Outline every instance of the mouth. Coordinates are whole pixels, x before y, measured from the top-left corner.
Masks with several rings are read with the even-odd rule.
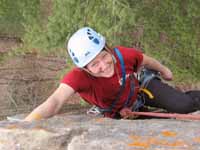
[[[113,75],[112,65],[110,64],[107,68],[106,67],[102,73],[106,76],[109,77]]]

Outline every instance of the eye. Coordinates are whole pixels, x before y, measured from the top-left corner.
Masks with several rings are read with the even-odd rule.
[[[106,53],[102,55],[102,58],[106,58],[107,57],[107,53]]]
[[[92,62],[91,67],[96,67],[97,65],[97,63],[93,63]]]

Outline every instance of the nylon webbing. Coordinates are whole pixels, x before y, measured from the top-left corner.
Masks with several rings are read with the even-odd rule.
[[[114,48],[114,50],[118,57],[120,61],[120,65],[122,72],[122,81],[119,92],[114,102],[113,102],[109,108],[105,109],[103,108],[99,108],[99,111],[103,113],[108,112],[112,112],[112,111],[116,104],[119,100],[125,87],[126,81],[126,75],[125,66],[124,62],[123,57],[120,52],[117,48]],[[129,103],[131,98],[134,94],[134,83],[133,74],[131,74],[130,77],[130,91],[127,99],[123,107],[129,106],[128,105]]]
[[[120,88],[120,89],[117,96],[116,97],[115,101],[113,101],[113,102],[109,108],[99,108],[99,112],[100,111],[103,113],[108,112],[112,112],[112,111],[116,104],[118,102],[121,95],[125,86],[126,82],[126,75],[125,66],[124,62],[123,57],[120,52],[117,48],[114,48],[114,50],[118,57],[120,61],[120,64],[122,72],[122,82]]]

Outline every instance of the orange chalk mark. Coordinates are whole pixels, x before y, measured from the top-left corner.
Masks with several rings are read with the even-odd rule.
[[[163,130],[162,135],[168,137],[173,137],[177,135],[177,133],[172,131],[164,131]]]

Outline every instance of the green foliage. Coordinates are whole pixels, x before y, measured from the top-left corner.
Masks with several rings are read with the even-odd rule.
[[[200,16],[199,18],[200,10],[200,1],[196,0],[162,0],[94,0],[96,1],[88,0],[48,0],[52,3],[51,7],[52,11],[46,23],[44,23],[42,11],[45,6],[40,3],[44,1],[36,0],[31,1],[25,0],[17,0],[13,3],[9,0],[0,0],[0,7],[0,20],[10,20],[5,18],[5,16],[9,16],[11,21],[14,16],[18,16],[16,19],[25,32],[23,40],[25,44],[23,51],[36,51],[40,53],[50,54],[63,56],[66,55],[65,45],[71,34],[79,28],[85,26],[89,26],[94,28],[105,36],[109,45],[113,46],[117,45],[134,46],[140,43],[140,45],[148,55],[153,56],[171,68],[177,81],[184,81],[189,79],[196,80],[200,79],[199,72],[200,74]],[[14,9],[13,12],[7,11],[8,6],[16,7],[21,9]]]
[[[20,15],[20,9],[14,9],[19,7],[19,3],[16,1],[14,2],[10,0],[1,0],[0,3],[0,33],[5,35],[16,34],[20,34],[20,30],[19,32],[18,29],[22,30],[22,26],[20,24],[21,21],[23,21],[23,19]]]
[[[126,31],[128,27],[134,26],[135,20],[134,15],[129,13],[131,9],[129,5],[126,1],[120,0],[116,1],[112,0],[100,0],[92,1],[86,0],[88,1],[78,0],[74,1],[68,0],[55,0],[53,7],[53,15],[49,17],[49,21],[45,29],[40,29],[36,26],[31,25],[31,30],[34,32],[27,32],[26,39],[28,39],[29,43],[33,45],[33,47],[40,45],[44,48],[48,49],[48,52],[52,48],[60,47],[64,47],[65,42],[71,35],[75,31],[79,28],[83,26],[90,26],[100,31],[107,37],[111,44],[118,43],[121,41],[129,41],[128,38],[123,38],[115,36],[117,32],[121,32]],[[35,34],[36,33],[38,34],[37,39],[34,40],[32,37],[37,37],[33,34]]]
[[[149,1],[145,0],[136,4],[142,6],[140,9],[143,14],[138,13],[136,17],[139,22],[143,22],[145,33],[143,40],[145,45],[149,45],[148,49],[145,49],[150,55],[153,51],[154,55],[158,55],[160,59],[166,63],[166,65],[170,65],[174,72],[177,72],[176,76],[182,76],[182,73],[189,75],[188,79],[194,78],[199,79],[200,67],[199,63],[200,57],[200,35],[200,21],[199,17],[200,11],[198,7],[200,3],[199,1],[185,0],[170,1],[172,0],[161,1],[157,0],[153,1]],[[167,38],[166,42],[161,42],[161,33],[164,33]],[[180,78],[178,77],[180,81],[180,79],[184,80],[184,78]],[[166,51],[167,53],[163,52]]]
[[[40,0],[31,0],[33,1],[25,0],[14,0],[16,1],[10,0],[0,0],[0,33],[1,35],[14,36],[21,37],[24,33],[24,26],[22,25],[29,24],[33,24],[32,20],[38,17],[38,7],[40,3]]]

